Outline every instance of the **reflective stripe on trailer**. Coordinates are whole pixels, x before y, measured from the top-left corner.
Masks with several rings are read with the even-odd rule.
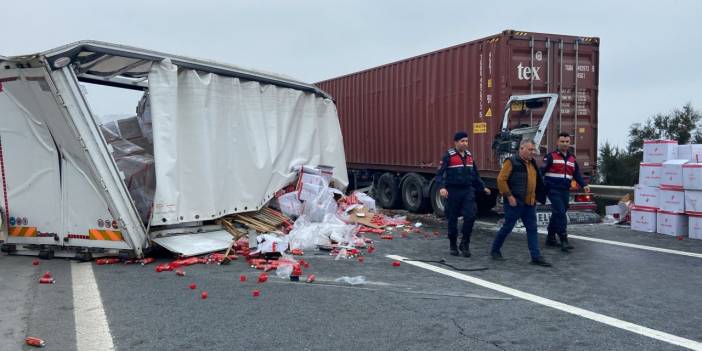
[[[124,240],[122,236],[121,231],[103,230],[93,229],[89,229],[89,239],[92,240],[116,241],[122,241]]]
[[[70,239],[81,239],[88,240],[90,239],[89,235],[75,234],[69,234],[66,236]]]
[[[14,227],[9,227],[9,236],[16,237],[36,237],[37,235],[37,228],[35,227],[20,227],[16,226]]]

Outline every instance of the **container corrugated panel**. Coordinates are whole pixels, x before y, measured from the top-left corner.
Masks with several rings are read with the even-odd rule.
[[[404,171],[433,172],[438,166],[442,154],[453,145],[452,136],[455,131],[464,130],[469,133],[470,147],[483,176],[495,177],[499,169],[497,156],[491,148],[494,137],[500,130],[506,103],[510,96],[534,93],[559,93],[559,101],[541,146],[541,152],[554,149],[557,133],[564,130],[574,136],[576,154],[585,175],[591,175],[596,164],[597,148],[597,109],[599,58],[599,38],[510,31],[493,36],[317,83],[319,87],[332,95],[337,105],[349,168],[382,169]],[[540,122],[546,107],[536,110],[511,112],[512,128],[520,123],[533,125]]]

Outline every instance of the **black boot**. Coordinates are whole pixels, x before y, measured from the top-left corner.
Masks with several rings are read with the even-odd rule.
[[[471,253],[469,247],[470,238],[466,239],[465,236],[461,241],[461,242],[459,247],[463,257],[471,257]]]
[[[551,267],[552,265],[550,262],[546,261],[543,257],[539,256],[540,257],[534,258],[532,259],[531,264],[537,265],[545,267]]]
[[[568,234],[566,233],[563,234],[563,239],[562,239],[565,245],[565,248],[568,250],[572,250],[575,248],[569,243],[568,238]]]
[[[558,236],[560,243],[560,245],[561,251],[566,252],[570,252],[570,250],[568,247],[567,239],[566,234],[563,234],[559,233]]]
[[[556,236],[555,232],[549,230],[548,233],[545,243],[545,246],[548,247],[557,247],[559,246],[556,240]]]
[[[454,237],[449,237],[450,243],[450,255],[454,256],[458,256],[459,254],[457,246],[457,239]]]

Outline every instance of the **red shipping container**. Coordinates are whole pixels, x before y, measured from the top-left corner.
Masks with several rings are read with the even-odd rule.
[[[320,88],[332,95],[337,105],[344,142],[348,169],[352,175],[349,179],[377,179],[382,173],[389,173],[398,179],[412,171],[424,178],[420,185],[429,190],[429,196],[414,202],[395,196],[394,206],[402,200],[408,210],[426,206],[429,199],[436,213],[443,213],[443,205],[434,202],[438,189],[429,188],[442,156],[453,143],[453,133],[462,129],[469,133],[469,147],[488,187],[496,187],[495,180],[500,168],[499,157],[491,148],[495,135],[500,133],[504,110],[510,96],[543,93],[556,93],[559,97],[541,144],[540,153],[555,150],[558,132],[570,132],[581,171],[586,178],[592,176],[596,166],[597,142],[599,63],[599,38],[524,32],[506,30],[499,34],[317,83]],[[527,110],[523,107],[512,105],[509,128],[525,124],[536,126],[546,111],[546,107]]]

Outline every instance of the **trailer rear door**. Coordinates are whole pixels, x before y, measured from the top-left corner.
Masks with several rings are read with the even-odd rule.
[[[86,248],[113,249],[130,249],[105,199],[109,196],[91,164],[85,143],[66,113],[62,98],[55,90],[44,68],[3,69],[3,90],[0,94],[0,111],[8,122],[3,122],[0,132],[5,160],[3,170],[3,206],[9,209],[7,219],[10,226],[7,244],[15,244],[19,253],[24,250],[35,251],[43,248],[31,244]]]
[[[12,244],[35,244],[52,245],[59,244],[62,233],[61,198],[59,152],[41,113],[37,116],[38,106],[33,100],[22,98],[23,92],[31,91],[30,85],[42,85],[42,75],[35,75],[30,72],[23,74],[22,70],[2,70],[0,74],[0,112],[2,119],[0,126],[0,148],[1,152],[0,165],[2,188],[2,206],[5,210],[6,222],[8,226],[8,234],[6,242]]]

